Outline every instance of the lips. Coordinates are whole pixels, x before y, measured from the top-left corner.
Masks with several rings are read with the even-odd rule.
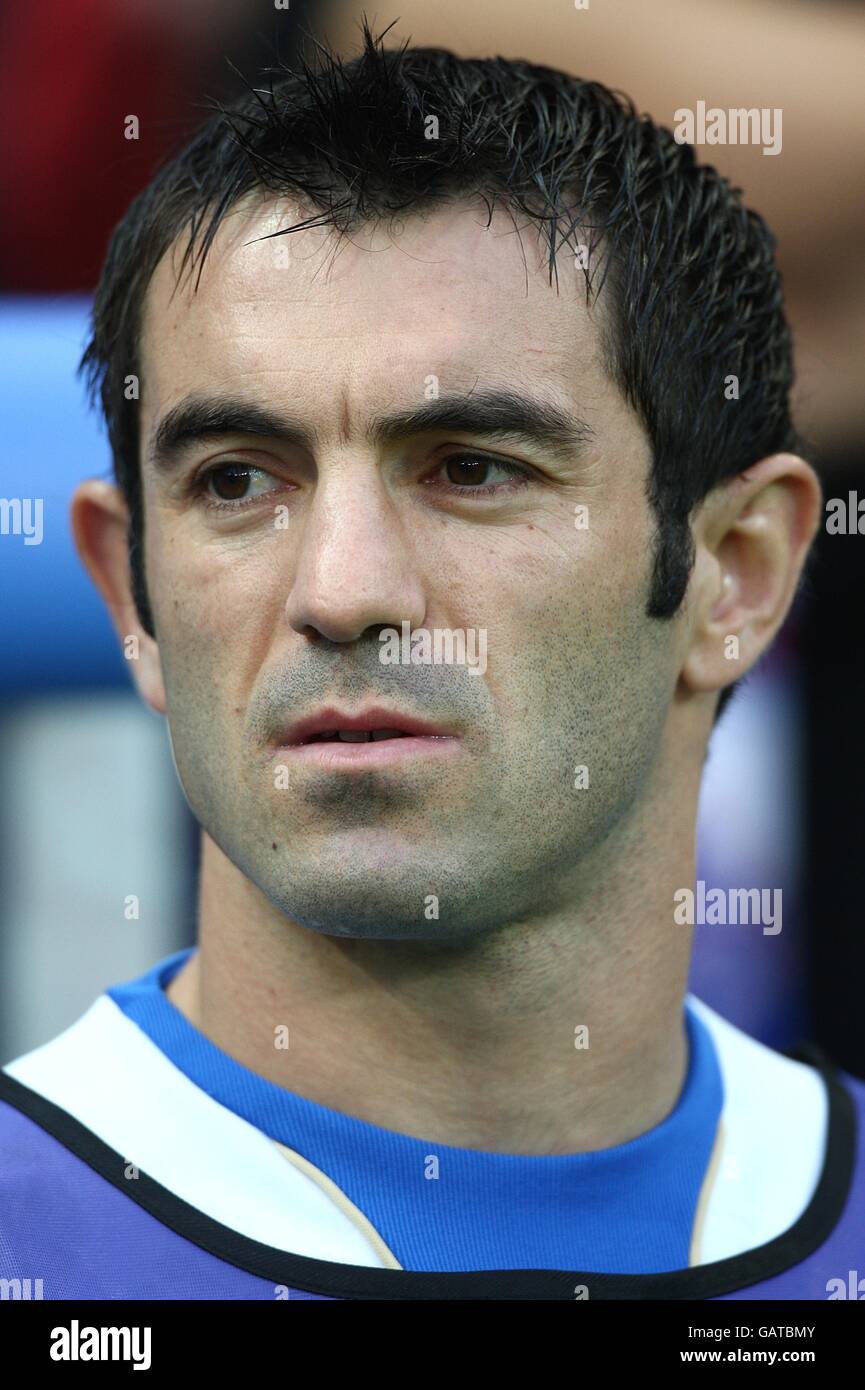
[[[376,707],[354,714],[343,712],[331,706],[289,726],[278,738],[280,746],[301,746],[312,743],[349,743],[382,742],[393,739],[412,738],[453,738],[453,730],[431,724],[383,707]]]
[[[377,729],[370,731],[336,729],[316,734],[303,741],[307,743],[314,742],[340,741],[357,743],[407,737],[408,735],[397,729]]]

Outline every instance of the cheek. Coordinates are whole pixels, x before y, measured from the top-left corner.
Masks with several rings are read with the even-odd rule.
[[[621,707],[630,703],[634,685],[639,686],[647,668],[653,629],[645,614],[649,567],[636,535],[627,539],[599,526],[589,534],[564,526],[543,524],[523,527],[513,537],[505,563],[494,566],[494,583],[482,564],[475,567],[475,610],[488,616],[489,677],[496,700],[515,720],[514,733],[533,737],[580,728],[581,736],[619,721]]]
[[[472,536],[467,546],[456,545],[436,566],[430,589],[431,622],[478,631],[477,641],[485,652],[486,667],[482,678],[500,733],[514,745],[527,739],[537,739],[539,725],[557,717],[555,708],[568,695],[557,682],[549,683],[552,669],[561,670],[562,657],[583,641],[580,630],[583,619],[572,569],[565,567],[561,547],[552,545],[535,527],[527,525]]]
[[[278,542],[257,540],[254,545],[239,538],[208,543],[191,534],[192,528],[166,525],[148,535],[146,555],[149,591],[161,647],[167,649],[174,665],[195,675],[214,667],[219,673],[254,670],[255,658],[262,659],[284,609],[284,596],[280,584]]]

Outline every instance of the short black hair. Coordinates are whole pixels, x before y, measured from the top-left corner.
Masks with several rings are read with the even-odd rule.
[[[144,297],[159,259],[185,230],[187,237],[179,275],[201,269],[218,227],[240,198],[253,191],[296,196],[315,214],[278,234],[324,224],[343,234],[366,224],[474,196],[534,220],[545,238],[551,282],[561,247],[584,248],[587,303],[607,284],[601,342],[606,369],[647,430],[652,457],[647,493],[657,522],[647,616],[667,620],[680,609],[694,562],[691,512],[715,486],[773,452],[804,449],[791,421],[792,349],[770,229],[713,167],[697,164],[692,147],[636,111],[630,99],[595,82],[521,60],[463,58],[436,48],[385,48],[363,18],[360,55],[345,63],[316,42],[313,62],[276,63],[226,107],[214,102],[208,121],[136,198],[114,232],[94,300],[91,337],[81,362],[94,402],[98,395],[107,422],[116,478],[130,510],[129,546],[134,602],[145,630],[155,636],[144,571],[138,400],[127,400],[126,377],[136,373]],[[736,686],[723,690],[716,713],[719,718]]]

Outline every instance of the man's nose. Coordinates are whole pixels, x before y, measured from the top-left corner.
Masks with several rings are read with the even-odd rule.
[[[298,534],[293,579],[285,607],[286,619],[297,632],[317,633],[335,643],[356,641],[370,626],[397,626],[407,619],[413,629],[423,625],[427,601],[418,569],[416,535],[408,516],[377,473],[349,467],[337,478],[319,484],[308,509],[296,519]]]

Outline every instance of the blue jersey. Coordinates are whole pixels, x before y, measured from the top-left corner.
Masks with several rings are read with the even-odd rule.
[[[142,978],[105,992],[73,1027],[0,1071],[0,1295],[54,1299],[824,1299],[865,1297],[865,1162],[861,1140],[865,1084],[829,1068],[813,1054],[796,1059],[768,1050],[691,996],[684,1000],[689,1062],[678,1104],[659,1126],[622,1145],[593,1153],[540,1156],[463,1149],[382,1129],[294,1094],[251,1072],[212,1044],[169,1001],[164,988],[189,955],[185,950],[159,963]]]

